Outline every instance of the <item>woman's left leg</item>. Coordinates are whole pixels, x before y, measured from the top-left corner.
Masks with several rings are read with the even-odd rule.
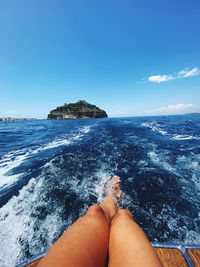
[[[105,266],[108,251],[109,237],[110,226],[109,215],[109,211],[104,210],[98,205],[94,205],[89,208],[87,212],[83,217],[79,219],[62,235],[48,252],[38,265],[38,267],[59,267],[63,266],[84,267],[94,267],[101,267]]]

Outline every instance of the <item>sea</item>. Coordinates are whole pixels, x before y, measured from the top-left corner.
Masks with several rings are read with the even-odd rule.
[[[121,207],[130,210],[135,220],[142,228],[152,242],[199,244],[200,240],[200,114],[185,115],[146,117],[93,119],[77,120],[47,120],[4,122],[0,122],[0,267],[12,267],[37,254],[49,249],[68,227],[87,211],[88,207],[93,204],[99,203],[105,198],[105,185],[113,175],[121,176],[121,188],[124,192],[121,201]]]

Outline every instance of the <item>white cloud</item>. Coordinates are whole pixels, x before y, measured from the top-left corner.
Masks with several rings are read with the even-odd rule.
[[[200,106],[195,104],[176,104],[174,105],[162,106],[154,110],[149,111],[147,112],[156,115],[160,115],[177,114],[197,112],[200,112]]]
[[[173,75],[169,74],[171,75],[157,75],[148,77],[148,81],[151,82],[158,82],[156,83],[164,82],[172,80],[185,78],[200,75],[200,69],[199,71],[198,67],[194,67],[194,68],[190,70],[188,69],[184,69],[178,72],[178,74]]]
[[[175,78],[171,75],[157,75],[155,76],[150,76],[148,79],[148,81],[154,82],[158,82],[158,83],[172,80]]]
[[[173,105],[163,106],[157,109],[157,111],[178,111],[187,109],[192,107],[196,107],[196,105],[194,104],[175,104],[177,105]]]
[[[177,78],[194,77],[192,76],[195,76],[200,75],[200,70],[196,67],[194,67],[194,68],[190,70],[186,69],[180,71],[178,74]]]

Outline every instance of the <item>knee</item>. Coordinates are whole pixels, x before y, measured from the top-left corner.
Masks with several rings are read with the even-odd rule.
[[[90,206],[86,214],[89,215],[93,215],[102,214],[102,211],[100,206],[98,205],[93,205],[91,206]]]
[[[119,209],[115,217],[115,218],[124,219],[128,219],[131,220],[129,219],[133,220],[133,218],[131,214],[128,210],[124,209]]]

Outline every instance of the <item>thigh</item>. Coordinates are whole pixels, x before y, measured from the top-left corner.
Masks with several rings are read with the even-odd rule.
[[[91,267],[95,266],[104,267],[107,256],[109,239],[109,224],[105,218],[100,207],[97,205],[93,205],[95,206],[90,207],[85,216],[77,220],[58,240],[49,251],[43,259],[38,266],[43,267],[48,266],[58,266],[56,267],[67,266],[80,267],[84,266]]]
[[[120,266],[127,267],[132,267],[136,266],[141,267],[153,267],[162,266],[158,257],[145,234],[140,227],[136,224],[132,218],[131,214],[126,210],[118,210],[118,212],[112,222],[110,231],[109,252],[109,267],[122,267]]]

